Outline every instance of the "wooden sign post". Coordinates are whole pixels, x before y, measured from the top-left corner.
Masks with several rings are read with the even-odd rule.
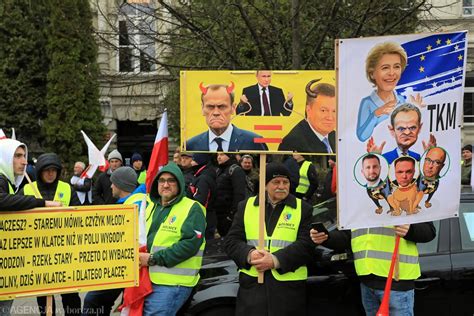
[[[258,249],[264,249],[265,247],[265,205],[266,207],[265,198],[266,195],[265,192],[266,164],[266,154],[260,154],[260,162],[259,185],[259,232]],[[259,271],[258,276],[258,283],[261,284],[264,282],[264,273]]]

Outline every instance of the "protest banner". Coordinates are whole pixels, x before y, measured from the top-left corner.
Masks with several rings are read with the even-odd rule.
[[[457,216],[460,196],[460,166],[461,130],[464,84],[467,50],[467,32],[453,32],[449,33],[407,35],[351,39],[341,39],[337,41],[338,131],[338,224],[341,229],[351,229],[424,222]]]
[[[2,212],[0,223],[0,300],[11,299],[16,297],[46,295],[70,292],[78,292],[94,290],[138,286],[138,213],[136,205],[105,205],[103,206],[86,206],[62,208],[44,208],[18,212]]]
[[[234,127],[231,135],[227,135],[229,144],[223,144],[223,152],[253,151],[261,152],[265,151],[280,152],[296,151],[306,154],[327,155],[326,146],[319,140],[311,141],[317,136],[310,126],[311,119],[318,114],[322,116],[323,111],[308,111],[306,104],[307,96],[306,91],[308,84],[313,87],[321,83],[329,84],[334,88],[335,76],[333,71],[259,71],[259,73],[266,72],[265,93],[260,92],[257,83],[259,79],[257,71],[181,71],[180,85],[181,123],[181,150],[191,152],[202,152],[217,151],[218,145],[212,141],[217,136],[222,136],[216,129],[227,130],[228,126]],[[219,118],[217,112],[212,112],[202,105],[201,96],[212,91],[212,85],[223,84],[229,92],[233,92],[235,97],[231,108],[221,113]],[[325,110],[327,114],[329,123],[323,123],[329,126],[329,136],[334,148],[329,154],[333,155],[335,151],[335,131],[336,124],[335,99],[333,94],[333,103],[330,109]],[[300,133],[292,135],[299,131],[292,131],[298,124],[303,125],[309,133]],[[319,147],[308,147],[304,145],[319,143]],[[212,123],[212,116],[216,117],[216,122]],[[323,119],[316,119],[318,123]],[[208,134],[211,130],[215,134]]]

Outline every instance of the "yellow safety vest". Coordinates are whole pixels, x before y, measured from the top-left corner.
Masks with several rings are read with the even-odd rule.
[[[377,227],[379,228],[357,229],[352,231],[351,236],[351,244],[354,257],[354,262],[357,274],[360,276],[372,274],[382,277],[387,277],[389,272],[393,252],[395,243],[395,233],[393,227]],[[421,275],[420,270],[418,252],[416,243],[400,238],[399,251],[399,280],[412,280],[416,279]]]
[[[198,252],[186,260],[172,267],[168,267],[156,265],[149,267],[149,273],[151,281],[155,284],[194,287],[200,279],[199,271],[202,265],[202,261],[205,245],[204,232],[200,232],[203,234],[203,242]],[[182,226],[188,216],[190,210],[196,202],[200,206],[205,216],[205,210],[203,206],[197,202],[184,196],[179,202],[173,205],[167,218],[161,225],[155,237],[151,251],[153,253],[167,248],[180,241],[182,237],[181,232]],[[152,210],[147,209],[147,233],[152,223]]]
[[[8,182],[9,194],[13,194],[11,195],[15,194],[15,192],[12,186],[8,181],[7,184]]]
[[[308,177],[308,171],[311,164],[312,163],[308,161],[304,161],[299,171],[299,184],[296,190],[297,193],[306,194],[306,192],[308,192],[310,184]]]
[[[297,204],[296,209],[286,205],[281,213],[275,228],[270,238],[265,231],[265,247],[271,254],[290,245],[297,240],[298,231],[301,219],[301,200],[296,198]],[[248,199],[245,209],[244,216],[244,222],[247,244],[256,247],[258,246],[259,230],[259,206],[254,206],[255,196]],[[275,268],[270,271],[277,281],[294,281],[307,279],[307,266],[301,266],[293,272],[288,272],[281,275]],[[250,276],[257,277],[258,273],[253,265],[250,269],[241,269],[240,271]]]
[[[69,184],[62,181],[58,181],[58,182],[54,198],[53,200],[56,201],[61,202],[63,206],[69,206],[71,198],[71,194],[72,194],[70,185]],[[36,198],[42,198],[41,194],[38,189],[37,182],[38,181],[34,181],[34,182],[30,184],[26,184],[24,187],[24,194],[26,195],[30,195],[35,196],[35,192],[33,188],[33,185],[36,189],[36,190],[40,195],[40,196]]]
[[[154,204],[149,197],[149,195],[142,193],[136,193],[131,195],[124,201],[123,205],[124,204],[129,205],[133,204],[137,202],[141,202],[144,196],[146,196],[146,203],[147,201],[146,211],[147,213],[152,211]]]
[[[137,182],[140,184],[145,184],[146,180],[146,170],[142,170],[144,171],[141,171],[138,177]]]

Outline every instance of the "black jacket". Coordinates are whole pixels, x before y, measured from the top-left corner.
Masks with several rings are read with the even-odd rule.
[[[116,204],[117,199],[112,196],[111,182],[110,179],[111,174],[110,169],[107,172],[100,174],[93,186],[93,204],[97,205]]]
[[[292,103],[287,104],[287,108],[284,107],[285,99],[282,88],[275,87],[270,85],[268,86],[269,98],[269,104],[271,111],[272,116],[289,116],[291,113]],[[250,86],[243,89],[242,94],[246,96],[248,100],[251,105],[251,110],[245,115],[250,116],[258,116],[262,115],[261,105],[260,88],[258,84]],[[248,105],[240,103],[235,112],[238,114],[245,112],[249,110]]]
[[[224,163],[218,166],[217,172],[216,185],[217,194],[215,194],[216,198],[213,204],[213,208],[214,208],[218,217],[233,215],[237,209],[238,203],[246,198],[245,188],[246,184],[246,178],[245,173],[241,167],[237,163],[233,157]]]
[[[30,209],[37,207],[45,207],[45,199],[37,199],[32,196],[26,196],[9,194],[8,180],[2,175],[0,175],[0,211],[18,211]]]
[[[425,223],[411,224],[409,231],[403,239],[417,243],[425,243],[434,239],[436,235],[436,230],[432,222],[427,222]],[[339,251],[344,251],[351,250],[351,232],[348,230],[334,230],[329,233],[329,239],[322,244],[325,247]],[[386,281],[386,278],[371,274],[366,276],[359,276],[360,281],[370,288],[384,290]],[[392,290],[401,291],[413,290],[415,285],[414,280],[399,280],[401,281],[392,280]]]
[[[209,162],[209,164],[198,166],[193,167],[193,176],[187,193],[189,198],[199,202],[207,208],[214,203],[215,199],[216,191],[216,171],[213,166]]]
[[[47,153],[41,155],[38,159],[36,166],[36,181],[39,193],[40,193],[43,199],[53,201],[55,196],[62,168],[59,158],[56,154],[51,153]],[[57,174],[56,178],[53,182],[49,184],[43,182],[41,175],[42,171],[47,168],[52,166],[57,169]],[[81,205],[81,204],[73,187],[69,183],[65,182],[67,185],[71,186],[71,199],[69,205],[72,206],[77,206]],[[22,188],[19,193],[24,196],[24,188]]]
[[[264,276],[265,280],[263,285],[257,285],[257,278],[240,273],[239,279],[240,287],[237,302],[237,308],[236,315],[304,315],[306,311],[305,281],[290,281],[280,282],[275,279],[270,271],[266,271]],[[281,274],[291,272],[308,263],[314,250],[309,234],[312,207],[302,200],[302,209],[301,220],[298,230],[297,240],[290,245],[273,253],[278,259],[280,266],[277,270]],[[227,255],[234,260],[238,268],[248,269],[252,266],[247,261],[248,254],[254,247],[247,244],[244,222],[244,216],[247,200],[240,202],[231,228],[225,239],[225,247]],[[284,201],[273,208],[270,203],[266,203],[265,216],[267,234],[271,236],[285,205],[296,207],[296,197],[290,194]],[[258,197],[257,195],[254,205],[258,205]]]

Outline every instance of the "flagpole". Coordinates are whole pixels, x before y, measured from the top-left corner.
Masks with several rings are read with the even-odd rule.
[[[260,163],[259,186],[259,230],[258,249],[263,250],[265,246],[265,205],[265,185],[266,163],[266,153],[262,153],[260,156]],[[258,272],[258,283],[260,284],[264,283],[264,272]]]
[[[392,257],[389,273],[387,277],[386,285],[385,286],[383,298],[378,311],[377,310],[376,316],[388,316],[389,314],[389,307],[390,295],[392,280],[393,275],[395,266],[397,261],[399,250],[400,235],[399,237],[397,234],[395,241],[395,245]]]

